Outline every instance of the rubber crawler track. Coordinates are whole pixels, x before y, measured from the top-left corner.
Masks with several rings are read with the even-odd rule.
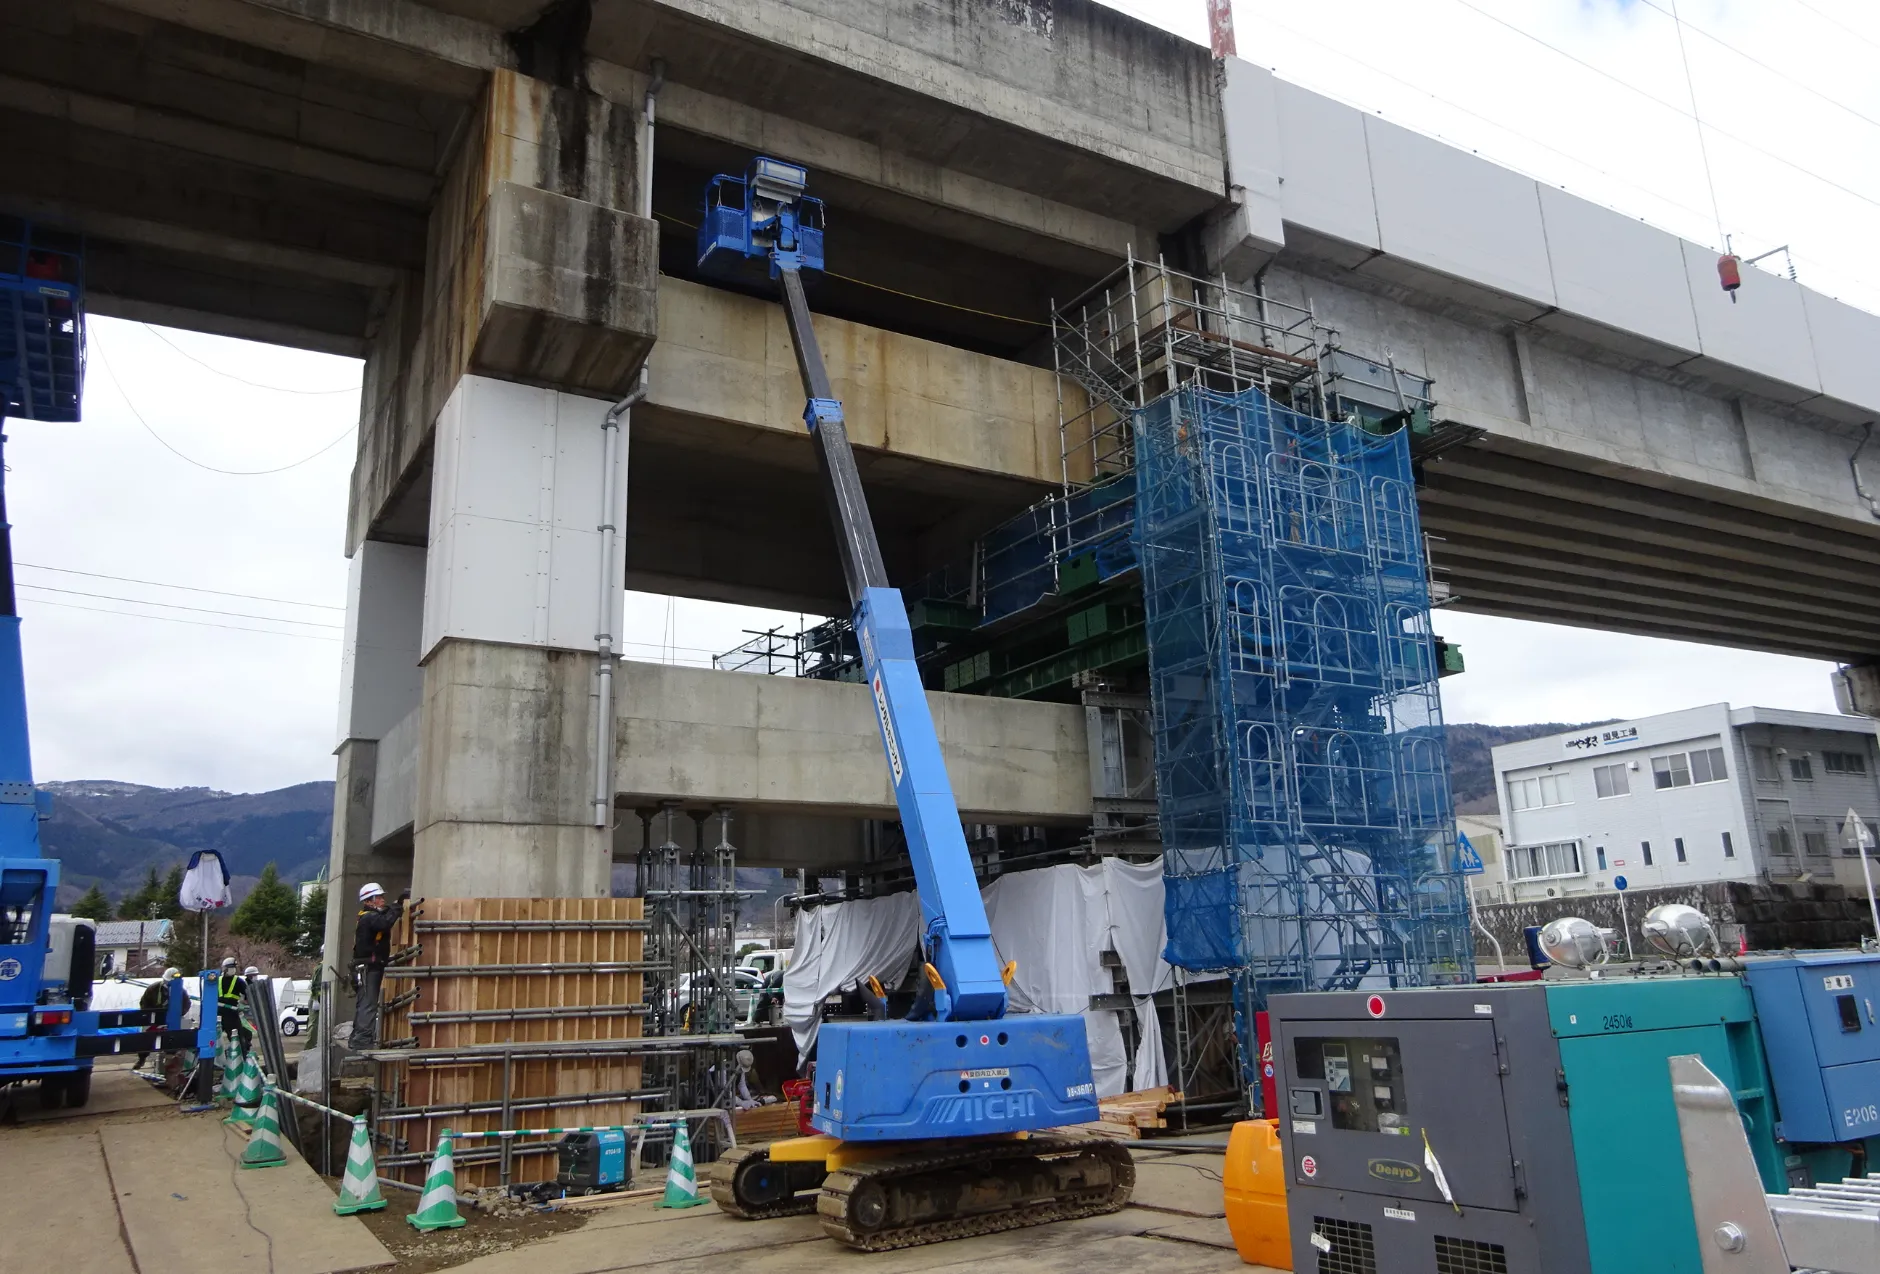
[[[862,1251],[883,1251],[993,1233],[1073,1218],[1117,1212],[1127,1204],[1134,1186],[1136,1168],[1127,1148],[1116,1142],[1063,1137],[1033,1137],[1026,1140],[980,1144],[924,1154],[917,1151],[890,1159],[855,1165],[830,1174],[815,1202],[824,1232],[845,1245]],[[850,1222],[849,1203],[856,1190],[870,1180],[888,1186],[930,1173],[1003,1159],[1064,1158],[1072,1155],[1108,1165],[1111,1181],[1105,1185],[1025,1205],[968,1216],[870,1232],[859,1232]]]
[[[752,1205],[738,1199],[735,1193],[735,1179],[740,1166],[753,1159],[768,1158],[768,1148],[761,1146],[740,1146],[727,1151],[714,1163],[709,1195],[723,1212],[741,1219],[755,1220],[806,1214],[816,1210],[818,1196],[808,1193],[800,1194],[782,1202],[766,1205]]]

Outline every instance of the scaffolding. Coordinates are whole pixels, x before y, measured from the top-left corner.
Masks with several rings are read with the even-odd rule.
[[[1349,421],[1328,421],[1282,407],[1257,387],[1226,394],[1190,385],[1136,412],[1140,544],[1147,615],[1171,962],[1189,970],[1231,971],[1241,1016],[1278,991],[1421,985],[1472,978],[1466,893],[1457,865],[1430,610],[1430,585],[1405,432],[1379,436]]]

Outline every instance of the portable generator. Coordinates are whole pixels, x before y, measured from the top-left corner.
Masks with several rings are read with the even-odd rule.
[[[1639,1274],[1702,1274],[1702,1264],[1669,1075],[1670,1056],[1695,1053],[1732,1090],[1766,1190],[1772,1193],[1867,1172],[1869,1138],[1880,1136],[1880,956],[1835,952],[1721,963],[1614,972],[1512,984],[1276,995],[1270,1002],[1280,1133],[1285,1157],[1292,1252],[1301,1274]]]
[[[569,1190],[588,1193],[625,1189],[631,1185],[631,1167],[628,1154],[629,1142],[626,1132],[620,1128],[565,1133],[559,1142],[557,1183]]]

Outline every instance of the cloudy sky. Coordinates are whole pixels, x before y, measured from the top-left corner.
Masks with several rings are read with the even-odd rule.
[[[38,775],[43,779],[102,778],[252,791],[331,776],[345,573],[342,536],[360,369],[355,361],[97,318],[83,425],[12,423],[6,455]],[[1678,0],[1682,47],[1671,0],[1290,0],[1236,0],[1240,54],[1299,82],[1709,245],[1728,232],[1745,255],[1788,243],[1803,283],[1880,311],[1880,263],[1868,249],[1880,204],[1880,8],[1862,0]],[[1507,723],[1628,717],[1718,700],[1832,711],[1827,664],[1458,614],[1443,614],[1438,629],[1464,646],[1470,671],[1443,684],[1449,719]],[[701,663],[757,628],[797,617],[636,595],[631,598],[627,655]],[[1117,7],[1199,41],[1205,37],[1204,0],[1109,0]]]

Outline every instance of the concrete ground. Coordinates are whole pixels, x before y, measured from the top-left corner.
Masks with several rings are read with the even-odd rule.
[[[38,1254],[37,1267],[69,1274],[333,1274],[388,1264],[389,1254],[358,1220],[332,1214],[333,1190],[290,1151],[287,1165],[245,1171],[238,1163],[247,1138],[222,1124],[219,1112],[189,1115],[131,1073],[128,1059],[95,1068],[92,1100],[83,1111],[39,1113],[0,1131],[0,1163],[6,1164],[6,1189],[0,1191],[0,1231],[9,1254]]]
[[[0,1127],[0,1156],[8,1188],[0,1191],[0,1231],[7,1251],[47,1253],[44,1267],[65,1274],[329,1274],[377,1267],[414,1273],[448,1268],[466,1274],[591,1274],[661,1268],[687,1274],[760,1267],[768,1274],[826,1274],[848,1268],[859,1274],[963,1274],[1025,1262],[1032,1274],[1075,1273],[1127,1265],[1133,1273],[1251,1270],[1236,1257],[1224,1222],[1220,1154],[1183,1154],[1137,1145],[1138,1183],[1131,1206],[1117,1214],[884,1254],[856,1254],[824,1238],[814,1217],[740,1223],[708,1205],[682,1211],[658,1209],[652,1196],[592,1203],[559,1220],[580,1227],[540,1237],[539,1217],[511,1223],[477,1214],[470,1230],[418,1235],[402,1223],[415,1196],[388,1190],[390,1207],[370,1221],[332,1215],[333,1188],[290,1152],[288,1165],[248,1171],[237,1166],[246,1138],[221,1124],[219,1113],[185,1115],[119,1061],[98,1066],[90,1105],[81,1112],[24,1113],[20,1123]]]

